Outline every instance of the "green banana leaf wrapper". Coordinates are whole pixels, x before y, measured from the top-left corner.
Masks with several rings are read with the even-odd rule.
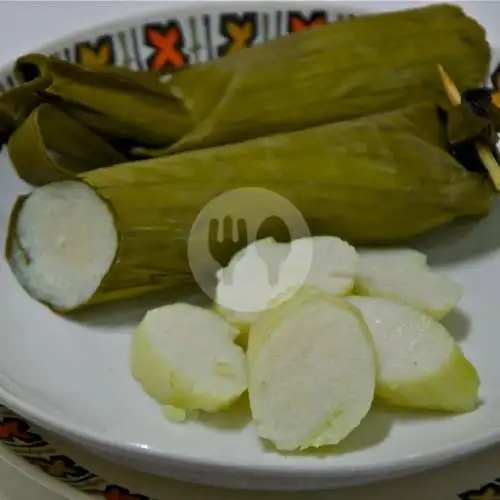
[[[37,92],[44,102],[55,103],[68,114],[93,131],[102,134],[104,138],[129,140],[135,143],[161,146],[175,141],[192,127],[191,119],[182,102],[171,93],[155,74],[146,72],[137,72],[121,67],[88,67],[64,61],[52,56],[37,54],[28,54],[18,59],[15,66],[15,72],[18,79],[23,82],[21,86],[38,84],[39,88]],[[2,101],[0,97],[0,110]]]
[[[20,58],[16,65],[17,78],[24,82],[15,92],[26,96],[26,110],[40,102],[53,105],[86,128],[89,145],[96,142],[88,133],[96,133],[127,159],[162,156],[184,151],[243,141],[252,138],[301,129],[396,109],[422,101],[434,101],[446,108],[447,102],[437,68],[441,63],[460,89],[474,88],[485,82],[490,62],[490,49],[482,26],[456,6],[444,4],[403,11],[369,15],[316,27],[243,50],[209,62],[173,71],[169,81],[163,84],[160,75],[114,67],[85,67],[38,54],[30,54]],[[0,139],[16,134],[21,120],[2,119],[2,103],[12,98],[8,92],[0,97]],[[41,175],[39,166],[32,177],[24,166],[19,169],[26,181],[38,184],[45,178],[53,178],[54,168],[46,175]],[[54,124],[46,134],[45,127],[49,125],[37,120],[40,136],[53,135]],[[27,163],[17,149],[11,153],[12,164]],[[45,164],[46,153],[39,147],[31,147],[40,153],[39,165]],[[74,143],[60,127],[60,142]],[[89,169],[102,162],[97,158],[89,162]]]
[[[173,74],[166,86],[189,108],[195,124],[195,128],[173,145],[158,151],[149,151],[149,155],[159,155],[234,142],[281,132],[297,130],[320,124],[349,119],[403,107],[421,101],[433,101],[445,107],[449,104],[436,68],[441,63],[459,88],[466,89],[481,85],[489,74],[490,50],[483,27],[456,6],[444,4],[404,11],[370,15],[321,26],[250,48],[204,64],[193,66]]]
[[[492,74],[492,80],[495,85],[491,88],[485,87],[480,87],[473,89],[468,89],[461,92],[463,107],[467,109],[469,113],[468,117],[464,118],[463,122],[471,123],[470,116],[478,123],[491,125],[495,132],[500,132],[500,64]],[[469,127],[466,124],[464,128]]]
[[[313,235],[336,235],[356,244],[391,244],[403,241],[464,216],[479,216],[489,212],[495,192],[486,174],[469,171],[448,153],[446,126],[442,111],[436,105],[423,103],[394,111],[223,146],[188,152],[170,156],[127,163],[83,173],[78,178],[92,188],[106,203],[113,215],[119,240],[118,251],[98,290],[85,305],[135,296],[192,280],[187,250],[188,238],[204,256],[210,236],[208,225],[191,234],[192,227],[201,210],[216,196],[233,189],[250,186],[269,190],[286,198],[303,214]],[[12,215],[7,245],[8,250],[16,238],[16,215],[25,198],[21,198]],[[266,235],[283,239],[279,225],[270,224]],[[227,262],[236,251],[232,245],[222,257]]]
[[[27,182],[34,185],[41,185],[54,181],[73,178],[76,174],[86,171],[125,162],[127,158],[112,147],[109,143],[55,106],[47,103],[43,103],[37,106],[9,139],[8,148],[9,155],[20,177]]]
[[[499,63],[492,73],[491,78],[491,87],[483,86],[477,88],[462,90],[461,95],[462,101],[474,117],[479,120],[489,120],[492,124],[496,131],[500,131],[500,65]]]
[[[38,105],[42,103],[42,98],[37,92],[45,87],[45,83],[42,79],[37,81],[29,82],[4,93],[0,94],[0,144],[6,142],[14,130],[15,130],[29,117],[31,113]]]
[[[139,73],[123,68],[89,68],[65,62],[54,57],[32,54],[20,58],[16,65],[17,77],[27,82],[0,96],[0,139],[7,143],[11,161],[20,177],[27,182],[36,185],[72,177],[80,172],[124,162],[131,158],[126,154],[131,144],[162,145],[172,140],[172,130],[164,124],[165,116],[172,115],[171,125],[177,135],[182,130],[180,104],[151,73]],[[139,116],[133,112],[139,103]],[[81,96],[90,95],[90,99]]]

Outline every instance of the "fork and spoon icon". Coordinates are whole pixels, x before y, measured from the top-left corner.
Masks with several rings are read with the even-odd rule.
[[[228,215],[222,218],[212,218],[209,223],[208,234],[208,242],[209,252],[222,268],[226,266],[231,257],[251,243],[249,233],[247,221],[242,218],[234,218]],[[254,241],[273,236],[279,241],[290,241],[290,231],[282,218],[275,216],[270,216],[263,220],[255,234]],[[286,260],[290,251],[288,247],[285,252],[263,254],[261,247],[257,244],[255,248],[257,253],[266,266],[269,286],[276,286],[279,280],[280,268]],[[225,285],[232,285],[232,274],[230,268],[224,268],[222,280]]]

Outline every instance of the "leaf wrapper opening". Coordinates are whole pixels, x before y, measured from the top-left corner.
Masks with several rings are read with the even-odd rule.
[[[121,67],[86,67],[38,54],[29,54],[18,59],[16,63],[16,73],[26,81],[50,80],[50,84],[43,89],[43,97],[48,100],[55,100],[67,114],[76,118],[90,129],[107,137],[128,139],[152,146],[164,146],[173,142],[190,129],[191,120],[182,102],[173,95],[166,86],[159,81],[156,74],[144,72],[137,72]]]
[[[35,185],[72,178],[81,172],[125,162],[126,158],[98,136],[54,106],[45,103],[38,106],[14,133],[10,137],[8,144],[8,150],[10,158],[19,176],[28,183]]]

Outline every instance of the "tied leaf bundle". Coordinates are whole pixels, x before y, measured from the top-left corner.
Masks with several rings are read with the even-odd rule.
[[[491,182],[484,174],[468,171],[447,152],[446,124],[441,110],[433,104],[421,103],[399,110],[262,138],[159,158],[132,162],[79,174],[78,180],[52,183],[38,188],[30,195],[19,199],[12,214],[7,245],[8,260],[20,282],[32,296],[58,310],[66,312],[94,303],[128,297],[192,281],[187,254],[187,243],[193,223],[204,206],[221,192],[241,187],[254,186],[268,189],[289,199],[303,214],[313,235],[335,235],[354,243],[391,243],[403,240],[463,216],[484,214],[489,211],[494,193]],[[193,236],[206,246],[209,239],[208,225]]]
[[[123,68],[88,68],[38,54],[29,54],[18,59],[15,68],[18,79],[25,82],[0,96],[0,140],[7,143],[10,158],[20,177],[31,184],[37,185],[73,177],[80,172],[124,162],[130,159],[129,150],[136,145],[155,147],[171,143],[181,134],[189,130],[190,119],[183,106],[152,73],[136,72]]]
[[[484,29],[474,20],[465,15],[458,6],[438,5],[404,11],[364,16],[318,27],[261,45],[174,73],[167,85],[189,108],[195,123],[194,129],[169,148],[148,154],[157,155],[240,141],[254,137],[301,129],[320,124],[350,119],[403,107],[419,101],[432,101],[442,105],[447,104],[447,99],[435,69],[439,63],[445,67],[459,88],[471,88],[485,81],[489,67],[490,52]]]
[[[244,141],[253,138],[302,129],[402,108],[415,103],[427,101],[446,106],[447,102],[436,67],[442,63],[460,89],[480,86],[487,75],[491,53],[484,29],[457,6],[443,4],[403,11],[369,15],[317,27],[243,50],[216,60],[174,71],[166,83],[162,83],[162,75],[119,68],[87,68],[38,54],[27,55],[17,60],[16,73],[23,83],[17,92],[25,95],[26,101],[16,103],[16,120],[12,121],[9,114],[4,117],[2,111],[13,98],[10,91],[0,97],[0,129],[3,139],[9,139],[10,158],[24,180],[37,185],[54,178],[55,170],[61,179],[68,178],[67,164],[60,166],[48,165],[49,174],[41,176],[40,165],[46,165],[47,145],[41,140],[30,149],[40,152],[39,161],[32,157],[28,160],[15,144],[33,142],[19,127],[39,102],[54,106],[81,125],[79,143],[95,147],[95,133],[126,159],[153,157]],[[73,140],[60,125],[58,132],[61,141],[73,146]],[[89,160],[88,170],[103,163],[102,159]],[[39,164],[34,173],[24,166],[30,162]],[[45,124],[38,121],[40,136],[46,136]],[[68,173],[79,173],[77,167]]]
[[[91,133],[88,129],[56,107],[43,102],[29,116],[10,139],[9,144],[9,153],[15,164],[21,178],[30,180],[33,184],[40,185],[65,178],[73,178],[76,173],[125,162],[127,158],[117,151],[98,135]],[[64,140],[60,141],[63,134]]]
[[[455,128],[452,132],[457,142],[454,154],[458,157],[462,150],[467,147],[467,138],[471,138],[471,127],[475,127],[476,133],[475,147],[482,163],[486,168],[496,187],[500,191],[500,167],[498,163],[499,155],[491,151],[491,145],[497,142],[497,133],[500,129],[500,64],[491,75],[492,87],[480,87],[459,92],[456,98],[455,106],[452,111],[455,115]],[[461,129],[462,137],[457,131]]]
[[[47,102],[58,104],[68,114],[79,121],[91,130],[111,139],[129,140],[140,144],[161,145],[174,141],[189,130],[190,122],[189,116],[181,102],[158,79],[157,75],[145,72],[137,72],[121,67],[88,67],[37,54],[29,54],[18,59],[15,66],[15,71],[20,80],[32,85],[36,82],[44,88],[38,91]]]
[[[461,92],[443,68],[439,66],[444,89],[449,99],[449,108],[445,116],[449,148],[453,156],[463,165],[472,171],[482,171],[486,170],[496,190],[500,192],[500,176],[499,153],[497,148],[499,123],[494,112],[488,111],[488,107],[481,103],[482,107],[478,106],[478,101],[484,99],[484,92],[481,88]],[[490,110],[495,107],[489,103]]]

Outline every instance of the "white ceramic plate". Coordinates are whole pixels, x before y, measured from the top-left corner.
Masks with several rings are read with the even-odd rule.
[[[0,311],[2,319],[2,345],[0,351],[0,399],[25,417],[116,462],[149,472],[189,480],[235,487],[283,489],[315,489],[374,481],[436,466],[500,441],[500,392],[498,385],[500,370],[496,357],[500,342],[497,330],[500,314],[496,299],[497,279],[500,274],[500,208],[476,224],[454,226],[423,239],[419,244],[429,255],[431,262],[465,285],[466,292],[460,311],[447,320],[452,331],[456,332],[467,355],[478,368],[482,379],[481,396],[484,404],[473,414],[445,418],[405,415],[374,411],[364,424],[333,454],[311,454],[284,456],[264,450],[248,420],[230,421],[222,417],[179,425],[165,421],[157,405],[145,395],[130,376],[128,360],[130,333],[144,311],[145,304],[119,306],[100,314],[79,316],[78,320],[61,318],[29,298],[16,282],[3,260],[0,269]],[[134,67],[144,67],[153,50],[144,43],[145,26],[177,20],[185,38],[185,50],[192,61],[205,58],[224,42],[219,27],[221,13],[248,13],[256,23],[255,43],[264,40],[262,25],[270,26],[269,37],[288,27],[289,5],[279,3],[262,5],[240,4],[236,7],[205,5],[199,9],[167,11],[98,28],[45,48],[44,53],[58,52],[64,57],[93,57],[89,50],[81,52],[82,42],[110,44],[116,65],[128,62]],[[29,188],[18,180],[4,151],[0,158],[0,238],[4,241],[8,215],[15,197]],[[484,3],[482,9],[473,8],[473,14],[482,22],[495,17],[495,5]],[[325,14],[330,21],[352,9],[331,3]],[[302,10],[305,18],[326,7],[308,4]],[[0,72],[0,83],[8,87],[11,79],[8,68]],[[373,2],[372,10],[398,8],[397,4],[376,6]],[[195,35],[200,49],[193,45]],[[295,3],[289,10],[298,11]]]
[[[333,494],[332,490],[310,491],[295,494],[291,497],[290,492],[244,492],[240,490],[206,487],[155,476],[120,466],[72,445],[50,433],[29,426],[18,416],[7,409],[0,408],[0,500],[15,500],[25,498],[41,500],[89,500],[97,497],[109,500],[165,500],[171,498],[186,500],[268,500],[330,500]],[[427,472],[380,483],[339,489],[333,493],[336,500],[400,500],[404,490],[404,500],[421,500],[426,497],[435,500],[490,500],[500,489],[498,465],[500,456],[500,447],[496,446],[469,459]]]

